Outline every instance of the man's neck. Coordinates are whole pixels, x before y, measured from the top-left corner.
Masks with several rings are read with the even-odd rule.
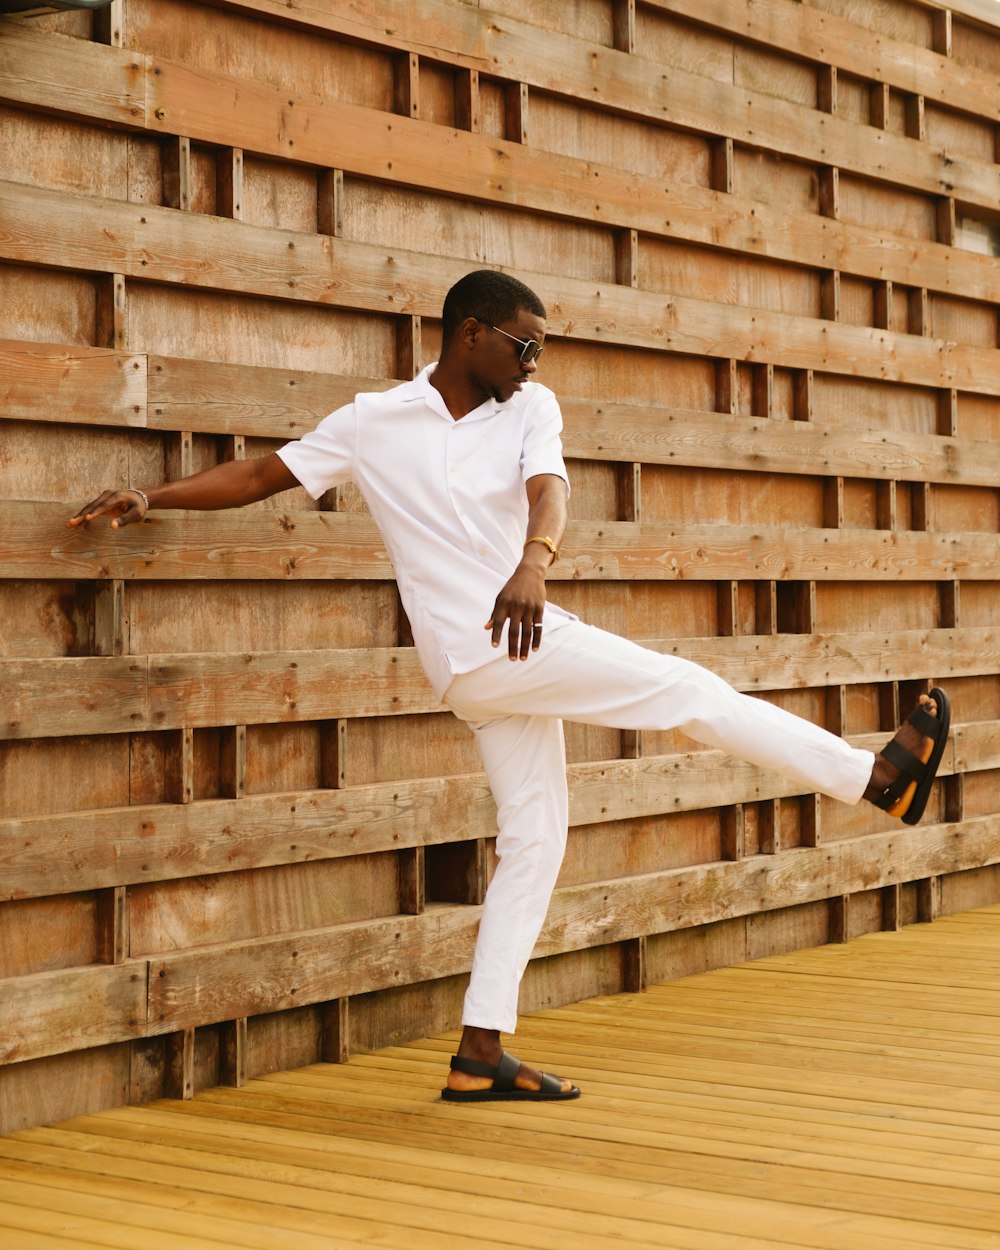
[[[455,377],[446,362],[439,362],[429,376],[430,384],[439,391],[452,418],[457,421],[481,406],[490,396],[477,387],[464,377]]]

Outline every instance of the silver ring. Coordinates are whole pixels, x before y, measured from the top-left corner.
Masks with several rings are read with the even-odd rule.
[[[535,629],[541,629],[543,626],[543,622],[534,622],[532,628]]]

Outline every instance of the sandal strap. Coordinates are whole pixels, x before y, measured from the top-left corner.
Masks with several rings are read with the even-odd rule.
[[[514,1083],[520,1067],[520,1060],[505,1050],[499,1063],[494,1065],[481,1061],[456,1055],[451,1058],[450,1067],[465,1074],[492,1078],[494,1091],[506,1092],[514,1088]]]
[[[942,727],[942,721],[940,717],[931,715],[923,707],[918,705],[907,718],[907,722],[915,728],[923,735],[935,741],[939,738]]]
[[[920,758],[901,746],[894,738],[883,748],[882,755],[891,764],[900,770],[900,778],[907,784],[913,781],[919,781],[923,774],[926,765]]]

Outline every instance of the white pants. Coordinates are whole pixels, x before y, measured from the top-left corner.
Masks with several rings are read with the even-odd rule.
[[[511,662],[505,652],[492,663],[454,678],[444,696],[445,703],[475,734],[498,811],[497,869],[486,895],[463,1016],[463,1024],[513,1033],[516,1025],[518,986],[544,920],[564,852],[569,823],[562,719],[625,729],[681,730],[690,737],[801,784],[803,793],[820,792],[848,803],[858,803],[870,779],[875,757],[805,720],[761,700],[737,692],[718,676],[687,660],[660,654],[579,621],[555,629],[526,661]]]

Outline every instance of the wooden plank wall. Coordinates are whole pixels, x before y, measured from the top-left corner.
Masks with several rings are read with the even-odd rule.
[[[596,623],[707,663],[739,686],[876,747],[930,678],[949,685],[959,722],[925,824],[909,832],[870,808],[845,809],[670,735],[570,727],[573,832],[561,882],[521,1000],[530,1009],[1000,899],[1000,632],[995,617],[1000,496],[999,33],[972,0],[947,8],[917,0],[523,0],[292,4],[279,0],[116,0],[105,14],[0,20],[0,1130],[346,1054],[456,1024],[490,860],[494,813],[468,733],[437,707],[415,661],[382,544],[351,488],[312,503],[300,491],[235,514],[159,514],[122,534],[67,531],[65,517],[109,483],[144,483],[278,447],[359,389],[388,386],[436,356],[442,295],[470,267],[505,266],[536,287],[552,313],[543,379],[564,397],[574,511],[552,597]]]

